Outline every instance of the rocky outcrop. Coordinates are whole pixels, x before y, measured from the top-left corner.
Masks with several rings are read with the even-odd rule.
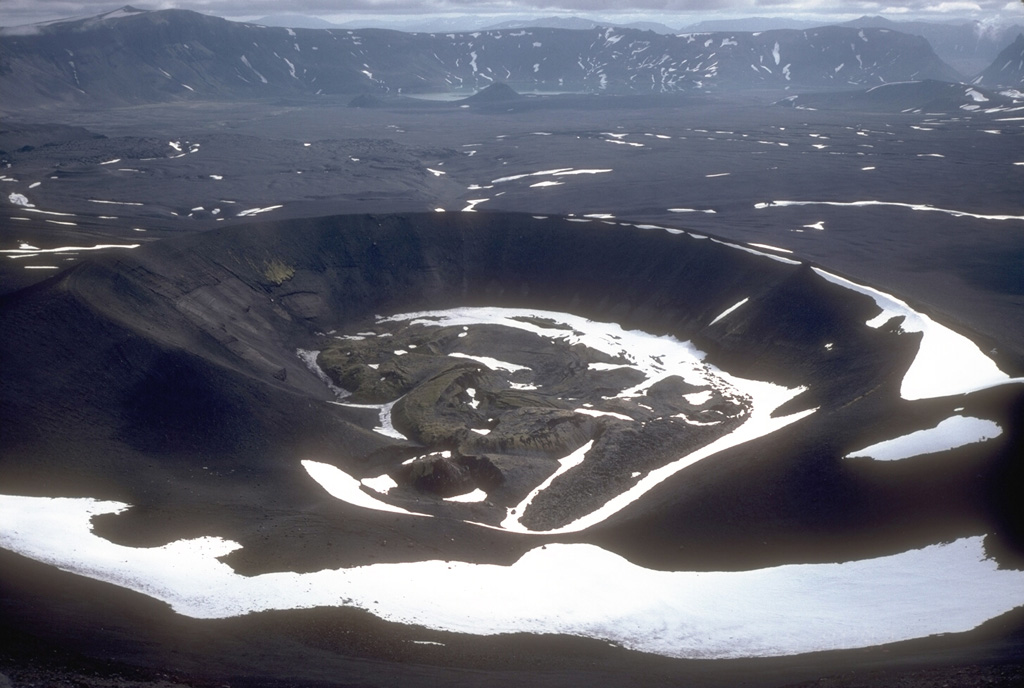
[[[467,435],[472,425],[480,425],[486,421],[483,417],[465,404],[467,392],[476,383],[478,366],[471,363],[457,366],[423,382],[400,399],[395,405],[393,412],[393,421],[396,428],[415,441],[429,447],[444,447],[457,446]]]
[[[455,455],[448,451],[428,454],[405,464],[394,472],[397,484],[409,486],[418,491],[442,498],[448,498],[465,494],[477,489],[487,493],[499,489],[505,481],[504,475],[499,467],[487,457]]]
[[[490,85],[471,96],[462,100],[463,103],[472,104],[488,104],[513,102],[524,98],[507,84],[499,82]]]

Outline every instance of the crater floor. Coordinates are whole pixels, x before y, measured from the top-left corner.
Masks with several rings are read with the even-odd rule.
[[[704,355],[690,343],[561,313],[525,309],[466,308],[379,317],[372,327],[332,335],[334,340],[316,359],[343,394],[342,405],[378,411],[376,432],[405,442],[410,456],[380,475],[361,481],[383,502],[416,511],[426,494],[458,504],[468,520],[518,531],[576,530],[602,520],[696,458],[734,443],[728,435],[747,424],[741,436],[748,439],[783,425],[763,422],[778,405],[803,391],[734,377],[703,361]]]

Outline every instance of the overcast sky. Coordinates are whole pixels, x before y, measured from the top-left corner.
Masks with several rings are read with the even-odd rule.
[[[337,22],[369,16],[524,14],[543,16],[576,14],[589,17],[660,21],[675,28],[706,19],[747,16],[782,16],[845,21],[863,15],[882,15],[894,20],[925,19],[931,20],[972,19],[1024,24],[1024,3],[1020,0],[835,0],[631,0],[627,5],[618,0],[291,0],[286,3],[279,0],[155,0],[131,4],[142,9],[188,9],[234,19],[249,19],[286,12],[313,15]],[[0,0],[0,25],[8,26],[62,18],[94,15],[120,7],[126,3],[100,0]]]

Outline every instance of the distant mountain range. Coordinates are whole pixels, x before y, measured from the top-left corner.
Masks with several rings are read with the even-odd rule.
[[[276,14],[255,19],[253,23],[264,26],[270,27],[316,29],[345,28],[344,26],[327,21],[318,17],[298,14]]]
[[[706,20],[677,29],[659,22],[622,22],[609,18],[595,18],[575,16],[515,17],[496,22],[488,22],[488,17],[472,16],[407,19],[396,18],[383,25],[380,20],[353,21],[338,25],[310,15],[280,14],[261,18],[255,22],[263,25],[296,28],[385,28],[413,32],[479,31],[536,28],[557,28],[583,30],[601,27],[630,28],[668,34],[703,32],[753,32],[786,29],[804,30],[827,25],[821,22],[782,17],[749,17],[733,19]],[[997,24],[977,21],[957,22],[894,21],[881,16],[864,16],[838,25],[859,28],[883,28],[925,37],[940,58],[965,75],[975,75],[988,66],[1005,47],[1024,31],[1024,26],[1013,24]]]
[[[508,17],[499,21],[494,17],[487,15],[440,16],[411,18],[396,16],[385,21],[377,18],[347,21],[342,23],[332,23],[318,17],[298,14],[276,14],[259,18],[253,22],[262,25],[289,28],[337,28],[348,29],[381,28],[416,33],[466,32],[528,28],[555,28],[581,30],[603,27],[632,28],[668,34],[679,33],[677,29],[658,22],[621,22],[575,16],[552,16],[544,17],[526,16]]]
[[[533,28],[555,28],[575,30],[585,30],[610,27],[632,29],[667,34],[679,33],[674,29],[664,24],[656,22],[630,22],[626,23],[605,21],[578,17],[566,17],[554,16],[550,17],[520,20],[509,20],[498,23],[485,25],[481,30],[503,30]]]
[[[842,25],[860,28],[883,28],[921,36],[927,39],[939,57],[965,75],[975,75],[992,63],[996,56],[1024,30],[1021,25],[991,25],[976,21],[960,24],[946,24],[926,22],[896,22],[878,16],[857,19]]]
[[[247,97],[308,97],[322,95],[394,94],[463,91],[469,93],[500,81],[520,91],[561,91],[611,93],[660,93],[746,89],[851,89],[898,81],[929,79],[956,81],[961,76],[940,60],[923,38],[884,29],[839,27],[747,33],[731,32],[667,35],[633,29],[526,29],[444,34],[414,34],[378,29],[353,30],[276,28],[235,22],[183,10],[143,11],[128,7],[96,17],[5,31],[0,37],[0,91],[4,109],[63,102],[97,105]]]
[[[857,28],[879,28],[925,37],[937,55],[964,75],[973,75],[987,67],[1005,47],[1011,43],[1024,30],[1023,26],[987,24],[977,21],[961,23],[943,23],[916,21],[893,21],[881,16],[866,16],[836,25]],[[775,17],[758,17],[704,21],[677,29],[653,22],[624,24],[576,17],[554,17],[550,18],[509,21],[482,29],[508,29],[537,27],[587,29],[599,27],[634,28],[668,34],[708,32],[760,32],[784,29],[807,30],[824,26],[821,22]]]
[[[1014,42],[1008,46],[998,55],[993,63],[973,80],[974,84],[989,86],[1024,86],[1024,34],[1019,34]]]

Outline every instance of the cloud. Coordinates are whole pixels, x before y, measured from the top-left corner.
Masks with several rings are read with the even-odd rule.
[[[971,2],[943,2],[935,6],[934,5],[934,10],[941,13],[952,12],[960,12],[964,11],[975,12],[980,12],[982,8],[977,3]]]

